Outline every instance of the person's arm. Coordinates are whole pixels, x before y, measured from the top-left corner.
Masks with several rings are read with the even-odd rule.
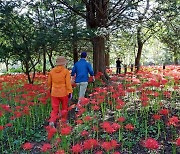
[[[67,92],[68,94],[72,93],[72,88],[71,81],[71,77],[69,71],[67,69],[66,80],[66,84]]]
[[[88,71],[91,76],[94,76],[94,72],[92,67],[90,63],[88,63]]]
[[[76,72],[76,68],[74,64],[74,68],[73,66],[71,73],[71,76],[74,76]]]

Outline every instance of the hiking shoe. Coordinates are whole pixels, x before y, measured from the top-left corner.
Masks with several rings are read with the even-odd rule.
[[[80,111],[79,110],[76,106],[75,111],[76,112]]]

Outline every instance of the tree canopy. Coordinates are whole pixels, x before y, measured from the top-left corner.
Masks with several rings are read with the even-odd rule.
[[[21,62],[23,71],[29,76],[29,81],[33,83],[33,77],[31,78],[29,74],[37,71],[37,66],[42,64],[42,70],[45,75],[47,69],[54,67],[54,60],[56,55],[65,55],[70,62],[68,67],[70,67],[78,60],[80,51],[87,51],[90,56],[91,54],[94,69],[96,73],[100,71],[105,75],[105,79],[109,79],[106,73],[106,68],[109,64],[109,58],[112,52],[112,57],[123,56],[120,58],[129,59],[130,63],[134,63],[138,69],[139,65],[140,67],[141,55],[145,52],[143,47],[147,46],[150,40],[157,40],[162,43],[167,50],[172,51],[175,64],[178,64],[179,56],[179,16],[179,0],[103,0],[84,0],[80,1],[68,0],[16,0],[12,1],[8,0],[2,0],[0,6],[0,61],[5,63],[7,67],[17,61]]]

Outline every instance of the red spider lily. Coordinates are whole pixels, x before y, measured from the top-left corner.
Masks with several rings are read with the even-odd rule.
[[[179,88],[179,86],[174,86],[173,88],[174,90],[178,90]]]
[[[60,149],[61,150],[56,151],[55,154],[66,154],[66,152],[65,151]]]
[[[17,110],[19,110],[23,107],[21,106],[16,106],[15,109]]]
[[[41,151],[44,152],[45,152],[51,149],[51,144],[47,143],[43,144],[43,146],[41,147]]]
[[[141,99],[142,103],[144,100],[145,102],[149,100],[149,99],[146,95],[142,95]]]
[[[73,146],[72,147],[71,149],[73,153],[80,153],[84,150],[83,149],[82,145],[78,144],[77,144]]]
[[[117,123],[113,123],[112,126],[115,130],[118,130],[121,126]]]
[[[1,104],[1,108],[5,110],[3,111],[11,112],[11,110],[9,105]]]
[[[71,127],[69,126],[65,126],[67,127],[61,128],[61,135],[69,135],[71,132]]]
[[[92,117],[88,116],[86,116],[85,118],[84,116],[84,121],[87,121],[85,122],[92,120]]]
[[[127,88],[127,90],[126,91],[130,93],[133,92],[137,91],[136,90],[135,88]]]
[[[159,148],[159,144],[158,143],[155,139],[151,138],[148,138],[142,142],[143,147],[150,149],[154,150],[152,149],[158,149]]]
[[[48,140],[52,140],[51,139],[53,136],[57,131],[57,129],[53,127],[49,126],[50,127],[45,127],[47,128],[48,136],[47,135]]]
[[[9,118],[11,119],[9,120],[12,120],[17,119],[15,118],[17,117],[13,116]]]
[[[87,98],[82,97],[81,99],[80,97],[80,102],[82,106],[87,106],[85,105],[89,104],[90,100]]]
[[[176,142],[175,140],[177,146],[180,146],[180,136],[177,140],[176,138]]]
[[[4,116],[3,115],[2,111],[1,113],[0,111],[0,117]]]
[[[30,106],[35,106],[35,103],[33,102],[28,102],[27,105]]]
[[[110,133],[114,133],[116,131],[113,127],[109,126],[110,127],[106,127],[104,130],[105,132]]]
[[[97,146],[98,146],[98,141],[95,139],[87,139],[89,140],[85,140],[83,144],[84,150],[89,150]]]
[[[77,116],[81,116],[85,111],[86,113],[86,109],[84,108],[76,106],[80,109],[79,110]]]
[[[155,114],[151,117],[155,120],[160,120],[161,119],[161,115]]]
[[[112,98],[118,98],[119,97],[119,93],[115,92],[114,92],[112,96]]]
[[[115,151],[117,152],[113,152],[113,154],[120,154],[122,153]]]
[[[103,151],[98,151],[94,154],[103,154]]]
[[[165,97],[170,98],[171,98],[171,92],[167,91],[164,91],[163,94]]]
[[[98,104],[96,99],[91,99],[90,103],[94,105],[97,105]]]
[[[141,105],[144,107],[146,107],[150,104],[148,102],[144,101],[142,103],[141,101]]]
[[[23,144],[22,147],[24,150],[31,150],[33,148],[33,144],[28,142],[27,142]]]
[[[153,96],[158,97],[159,95],[159,93],[158,92],[154,92],[153,95]]]
[[[125,117],[119,117],[117,120],[117,121],[122,123],[123,122],[125,121]]]
[[[4,128],[4,126],[0,125],[0,130],[1,132]]]
[[[47,105],[47,98],[46,97],[42,97],[38,99],[41,103],[45,105],[46,103]]]
[[[89,135],[88,131],[84,130],[81,132],[81,136],[85,136],[84,137]]]
[[[110,142],[113,149],[114,149],[119,146],[119,145],[116,140],[111,140]]]
[[[125,129],[131,131],[135,129],[133,125],[129,123],[130,124],[125,125]]]
[[[93,82],[93,78],[94,77],[90,76],[88,82]]]
[[[24,116],[25,115],[29,115],[30,114],[29,109],[29,107],[28,106],[24,106],[23,111]]]
[[[164,84],[168,83],[168,80],[164,78],[162,78],[161,81],[160,81],[162,85],[166,85]]]
[[[174,116],[168,119],[168,125],[177,126],[178,126],[178,124],[180,121],[178,117],[176,116]]]
[[[83,124],[83,120],[79,119],[77,121],[76,119],[76,124],[79,124],[77,125],[82,124]]]
[[[93,106],[92,105],[92,109],[95,111],[97,111],[101,108],[97,105]]]
[[[23,105],[27,104],[26,103],[26,100],[20,100],[20,104]]]
[[[167,109],[161,109],[159,112],[159,114],[164,115],[168,115],[169,114],[169,110]]]
[[[22,116],[22,112],[16,111],[14,113],[15,118],[20,118]]]
[[[110,122],[106,121],[105,121],[99,125],[104,129],[109,128],[107,127],[111,127],[111,126]]]
[[[122,106],[122,108],[125,104],[125,102],[120,99],[115,100],[118,102],[115,104]]]
[[[12,123],[8,123],[4,126],[7,127],[12,127],[14,125]]]
[[[113,146],[112,148],[111,142],[103,142],[101,145],[101,147],[107,151],[109,151],[113,149]]]

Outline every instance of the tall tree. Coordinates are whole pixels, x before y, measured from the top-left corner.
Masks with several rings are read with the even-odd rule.
[[[33,83],[35,75],[36,69],[35,71],[35,66],[39,63],[39,59],[40,53],[38,53],[38,48],[36,45],[36,32],[35,28],[31,19],[25,16],[21,15],[19,15],[15,9],[17,3],[7,2],[9,3],[2,3],[1,6],[2,6],[0,12],[1,16],[0,20],[1,28],[1,32],[8,40],[13,51],[13,55],[16,57],[17,61],[21,61],[23,70],[27,76],[28,78],[29,83]],[[8,50],[5,51],[8,52]]]
[[[179,16],[180,8],[180,1],[176,0],[166,0],[164,1],[160,0],[156,0],[158,1],[160,6],[159,5],[160,14],[163,18],[162,23],[161,23],[163,27],[161,31],[159,31],[159,37],[163,44],[164,43],[168,48],[168,50],[172,51],[173,55],[174,63],[177,64],[180,58],[179,47],[180,49],[180,41],[179,43],[180,37],[180,26],[179,28],[180,20],[180,14]]]
[[[103,29],[107,29],[115,23],[117,22],[116,18],[117,19],[121,17],[127,13],[126,11],[131,8],[140,1],[138,0],[120,0],[116,1],[110,0],[84,0],[80,2],[82,7],[83,4],[84,8],[74,7],[73,6],[73,1],[60,0],[59,3],[63,4],[63,7],[72,10],[86,20],[87,26],[87,28],[89,28],[92,30],[96,31],[96,33],[95,34],[91,39],[93,46],[93,66],[96,74],[99,71],[103,73],[107,79],[108,77],[105,71],[106,70],[105,65],[105,51],[106,35],[108,34],[102,34],[101,32]],[[98,31],[100,31],[100,33],[97,32]]]

